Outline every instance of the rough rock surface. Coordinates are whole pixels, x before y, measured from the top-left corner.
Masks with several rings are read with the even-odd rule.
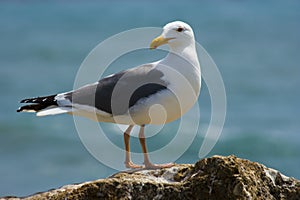
[[[293,178],[286,177],[275,170],[268,168],[261,164],[238,158],[234,156],[222,157],[224,156],[213,156],[213,157],[200,160],[195,164],[177,164],[173,167],[168,169],[148,170],[139,170],[123,172],[118,173],[108,178],[93,181],[75,185],[68,185],[61,188],[33,195],[22,199],[30,200],[51,199],[55,200],[78,199],[176,199],[277,199],[300,200],[300,181]],[[4,199],[19,199],[15,197],[7,197]]]

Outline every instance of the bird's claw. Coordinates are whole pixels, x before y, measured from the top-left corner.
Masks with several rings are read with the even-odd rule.
[[[140,169],[144,167],[141,165],[134,164],[133,162],[129,161],[127,162],[125,162],[125,167],[127,168],[136,169]]]
[[[155,169],[168,168],[172,167],[176,164],[174,163],[159,164],[152,164],[151,162],[147,162],[146,164],[145,162],[145,169]]]

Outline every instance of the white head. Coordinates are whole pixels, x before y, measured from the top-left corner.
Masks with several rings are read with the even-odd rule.
[[[169,44],[170,48],[173,49],[183,49],[191,45],[193,45],[194,47],[195,42],[193,30],[192,29],[188,24],[181,21],[175,21],[165,25],[163,28],[163,31],[161,35],[153,40],[150,46],[151,49],[157,48],[159,46],[165,44]]]

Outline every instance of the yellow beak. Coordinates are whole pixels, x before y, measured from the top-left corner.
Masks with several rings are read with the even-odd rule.
[[[158,47],[159,46],[164,45],[162,44],[167,44],[169,40],[173,39],[175,38],[165,38],[162,36],[160,36],[154,39],[153,40],[150,45],[150,49],[154,49]]]

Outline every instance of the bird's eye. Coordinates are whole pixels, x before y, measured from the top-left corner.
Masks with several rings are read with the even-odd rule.
[[[177,32],[181,32],[185,29],[181,27],[180,27],[176,29]]]

